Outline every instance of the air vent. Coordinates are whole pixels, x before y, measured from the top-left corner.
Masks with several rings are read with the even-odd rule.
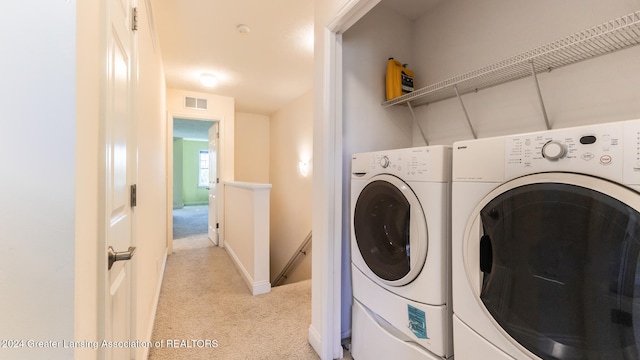
[[[184,106],[186,108],[194,109],[207,110],[208,108],[208,101],[207,99],[192,97],[187,97],[189,96],[185,97]]]

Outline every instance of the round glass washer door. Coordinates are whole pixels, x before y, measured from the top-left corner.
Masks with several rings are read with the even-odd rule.
[[[473,213],[466,231],[463,247],[467,275],[478,301],[502,333],[520,348],[542,359],[640,359],[640,194],[618,184],[584,175],[548,173],[525,176],[504,184],[485,197]]]
[[[383,174],[374,177],[364,186],[357,199],[354,210],[353,224],[355,237],[360,254],[368,267],[377,277],[379,281],[392,286],[402,286],[408,284],[416,278],[422,269],[426,258],[428,245],[427,232],[427,226],[423,209],[413,190],[403,181],[393,175]]]

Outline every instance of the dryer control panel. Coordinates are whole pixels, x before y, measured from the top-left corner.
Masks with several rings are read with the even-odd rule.
[[[509,179],[532,173],[553,171],[585,173],[614,180],[621,181],[623,176],[624,156],[623,146],[625,133],[623,123],[605,124],[547,131],[543,132],[509,136],[505,138],[505,177]]]
[[[640,120],[636,120],[632,121],[624,122],[624,160],[623,179],[623,183],[631,185],[640,185]]]
[[[549,172],[572,172],[596,176],[629,185],[640,185],[640,119],[529,133],[499,137],[459,141],[454,144],[453,181],[500,182],[531,174]]]

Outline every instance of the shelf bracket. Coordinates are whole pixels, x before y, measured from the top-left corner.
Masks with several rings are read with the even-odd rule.
[[[535,69],[535,65],[533,60],[530,61],[531,72],[535,83],[538,96],[543,116],[545,121],[546,129],[549,130],[551,129],[543,99],[541,92],[539,83]]]
[[[411,114],[413,121],[417,126],[420,132],[425,143],[425,147],[429,145],[426,137],[422,128],[420,124],[417,120],[416,116],[410,102],[407,102],[407,105]]]
[[[476,138],[477,140],[477,135],[468,115],[468,113],[461,97],[458,90],[457,85],[453,85],[457,97],[460,103],[466,119],[467,123],[472,134],[475,140]]]

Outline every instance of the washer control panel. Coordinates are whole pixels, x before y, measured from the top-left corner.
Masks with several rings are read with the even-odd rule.
[[[378,174],[389,174],[397,176],[406,181],[448,182],[451,178],[451,157],[452,149],[450,146],[437,145],[433,146],[429,146],[390,150],[367,153],[360,153],[352,155],[351,170],[353,178],[369,178]]]
[[[623,145],[624,141],[624,127],[622,123],[614,123],[566,129],[561,129],[506,137],[505,144],[505,177],[512,178],[538,172],[556,171],[586,173],[606,178],[622,180],[624,157]]]
[[[542,155],[547,159],[552,161],[557,160],[566,156],[567,152],[567,147],[560,141],[553,140],[544,144],[542,148]]]
[[[375,153],[371,156],[371,170],[380,172],[383,169],[392,174],[401,175],[426,175],[429,169],[430,161],[427,151],[405,151],[403,152],[395,151]]]
[[[378,164],[383,168],[387,168],[389,166],[390,162],[388,156],[385,155],[381,155],[381,157],[379,156]],[[375,157],[376,156],[372,157],[375,158]]]

